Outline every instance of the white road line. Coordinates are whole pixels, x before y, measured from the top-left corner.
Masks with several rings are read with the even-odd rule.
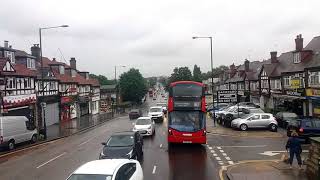
[[[268,145],[253,145],[251,146],[219,146],[221,149],[221,147],[234,148],[254,148],[261,147],[265,147]],[[217,148],[219,149],[218,146]]]
[[[232,159],[229,157],[225,157],[225,159],[230,161]]]
[[[228,161],[229,164],[232,165],[235,163],[232,161]]]
[[[218,150],[222,153],[224,153],[224,150]]]
[[[211,150],[212,150],[212,147],[209,146],[208,148]]]
[[[152,174],[155,174],[156,170],[157,167],[155,165],[153,168]]]
[[[222,153],[223,156],[227,156],[227,154],[226,153]]]
[[[92,138],[88,139],[87,141],[85,141],[78,145],[79,146],[81,146],[87,143],[93,139],[94,138]]]
[[[216,160],[221,161],[221,158],[220,157],[216,157],[215,156]]]
[[[224,164],[223,161],[218,161],[219,164],[222,165]]]
[[[162,148],[162,144],[160,144],[160,148]]]
[[[215,153],[215,151],[213,150],[211,150],[211,153]]]
[[[216,157],[217,155],[218,154],[214,154],[212,155]]]
[[[36,167],[37,169],[53,161],[66,154],[66,152],[63,153],[55,157],[40,165]]]
[[[220,150],[221,148],[222,147],[218,147],[216,148]]]

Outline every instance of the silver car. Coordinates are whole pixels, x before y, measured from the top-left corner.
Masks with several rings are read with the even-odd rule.
[[[243,131],[245,131],[249,128],[267,128],[274,132],[276,132],[278,127],[277,121],[276,121],[274,116],[272,114],[268,113],[251,113],[253,114],[248,114],[243,116],[240,118],[234,119],[231,123],[231,127],[239,129]]]

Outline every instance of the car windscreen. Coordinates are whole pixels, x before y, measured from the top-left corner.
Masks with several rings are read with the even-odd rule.
[[[151,120],[149,119],[139,119],[136,121],[136,125],[146,125],[151,124]]]
[[[108,147],[119,147],[132,146],[134,143],[134,139],[133,135],[113,135],[115,136],[111,136],[108,141],[107,144]]]
[[[176,84],[176,85],[172,87],[172,96],[175,97],[201,97],[203,92],[202,90],[203,90],[202,86],[197,85],[193,84]]]
[[[179,131],[186,132],[194,132],[204,128],[205,122],[205,117],[206,117],[204,113],[200,111],[174,111],[169,114],[169,127],[175,129]]]
[[[112,175],[108,175],[96,174],[74,174],[70,176],[67,180],[110,180],[112,179]]]
[[[162,112],[162,108],[150,108],[150,112]]]

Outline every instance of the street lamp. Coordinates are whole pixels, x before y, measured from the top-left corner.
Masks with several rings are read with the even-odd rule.
[[[40,48],[40,54],[41,70],[40,69],[41,77],[42,93],[42,100],[45,94],[44,89],[44,78],[43,67],[42,50],[42,30],[52,29],[57,28],[61,28],[70,27],[67,25],[59,25],[61,26],[57,26],[47,27],[39,28],[39,32]],[[47,137],[47,129],[46,125],[45,112],[44,110],[45,106],[45,102],[41,102],[42,114],[43,120],[44,136],[45,140]]]
[[[213,82],[214,84],[213,79],[213,62],[212,47],[212,37],[210,36],[206,37],[192,37],[192,39],[210,39],[210,49],[211,65],[211,80],[212,86],[211,84],[212,96],[213,104],[213,108],[214,110],[214,91]],[[216,122],[215,115],[215,111],[213,110],[213,114],[214,126]]]

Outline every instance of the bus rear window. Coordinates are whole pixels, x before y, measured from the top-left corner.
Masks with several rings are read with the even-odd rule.
[[[172,96],[177,97],[201,97],[203,93],[203,88],[204,87],[193,84],[178,84],[173,87],[172,88]]]

